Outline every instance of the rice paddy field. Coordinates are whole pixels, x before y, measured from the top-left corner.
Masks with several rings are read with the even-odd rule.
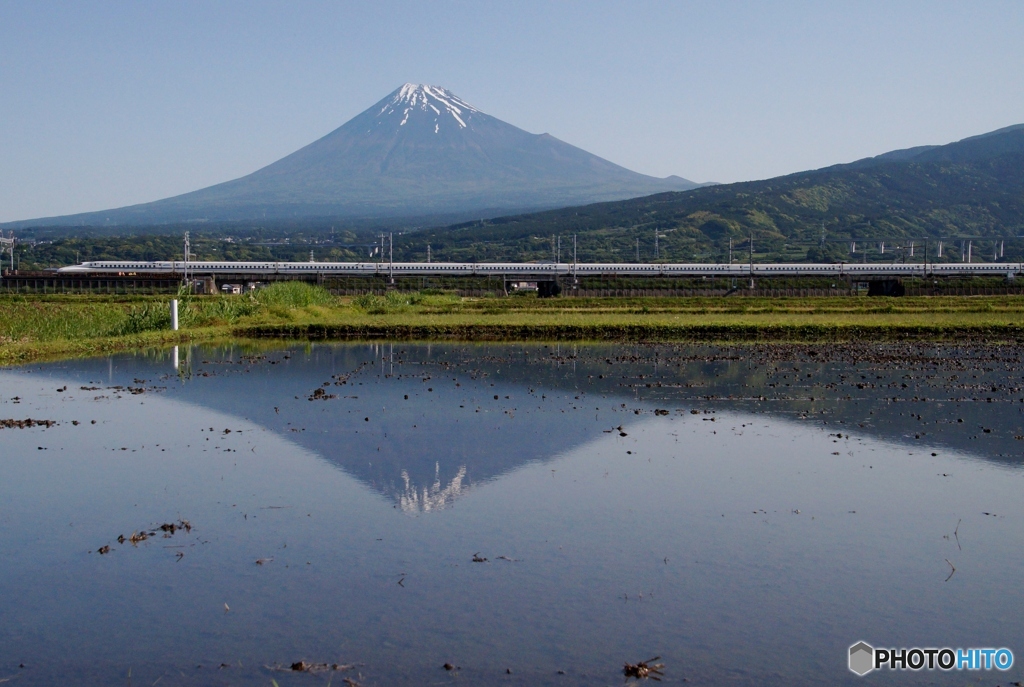
[[[180,296],[180,330],[171,332],[168,296],[0,296],[0,363],[7,364],[43,359],[98,354],[127,349],[223,339],[257,338],[308,339],[532,340],[705,341],[754,340],[771,341],[980,338],[993,341],[1018,340],[1024,333],[1024,297],[1010,296],[869,298],[864,296],[765,298],[750,297],[686,298],[538,298],[530,296],[467,298],[444,292],[393,292],[349,298],[333,296],[322,289],[297,282],[277,284],[245,296]]]
[[[239,296],[180,297],[179,331],[170,331],[169,297],[57,297],[0,300],[0,504],[0,589],[0,681],[21,685],[366,685],[590,686],[657,678],[660,684],[863,685],[847,665],[851,645],[1018,648],[1024,542],[1022,297],[543,299],[522,296],[471,299],[440,291],[342,297],[292,282]],[[954,671],[910,671],[900,684],[965,685]],[[989,677],[991,684],[1021,684],[1020,663]]]

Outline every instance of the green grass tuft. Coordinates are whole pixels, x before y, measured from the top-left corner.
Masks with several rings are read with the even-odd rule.
[[[287,281],[272,284],[256,292],[255,298],[258,303],[268,306],[281,306],[297,308],[313,306],[324,306],[333,304],[338,300],[323,288],[298,281]]]

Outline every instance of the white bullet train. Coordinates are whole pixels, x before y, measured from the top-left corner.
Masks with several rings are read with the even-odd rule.
[[[1022,274],[1023,263],[909,263],[905,264],[859,263],[761,263],[723,264],[701,263],[520,263],[298,262],[232,262],[188,261],[187,272],[196,277],[260,278],[265,275],[302,275],[331,277],[352,276],[498,276],[535,279],[580,276],[693,277],[809,277],[865,278],[999,276],[1011,279]],[[109,275],[132,276],[185,274],[186,263],[179,261],[94,261],[57,269],[61,275]]]

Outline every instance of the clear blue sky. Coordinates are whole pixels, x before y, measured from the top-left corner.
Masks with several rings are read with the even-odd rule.
[[[0,221],[102,209],[166,197],[244,175],[330,132],[406,81],[441,84],[484,111],[531,132],[546,132],[639,172],[725,182],[764,178],[926,143],[942,143],[1024,121],[1024,1],[923,2],[654,2],[484,1],[242,2],[63,2],[0,0]]]

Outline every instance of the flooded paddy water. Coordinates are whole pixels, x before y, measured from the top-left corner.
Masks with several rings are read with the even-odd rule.
[[[965,345],[740,346],[482,345],[394,343],[179,350],[177,370],[168,351],[0,370],[0,676],[14,685],[427,685],[621,685],[624,665],[658,657],[665,684],[1009,684],[1022,679],[1024,588],[1024,389],[1020,348]],[[860,679],[847,669],[847,648],[861,639],[877,647],[1009,647],[1019,660],[1009,672],[878,672]]]

